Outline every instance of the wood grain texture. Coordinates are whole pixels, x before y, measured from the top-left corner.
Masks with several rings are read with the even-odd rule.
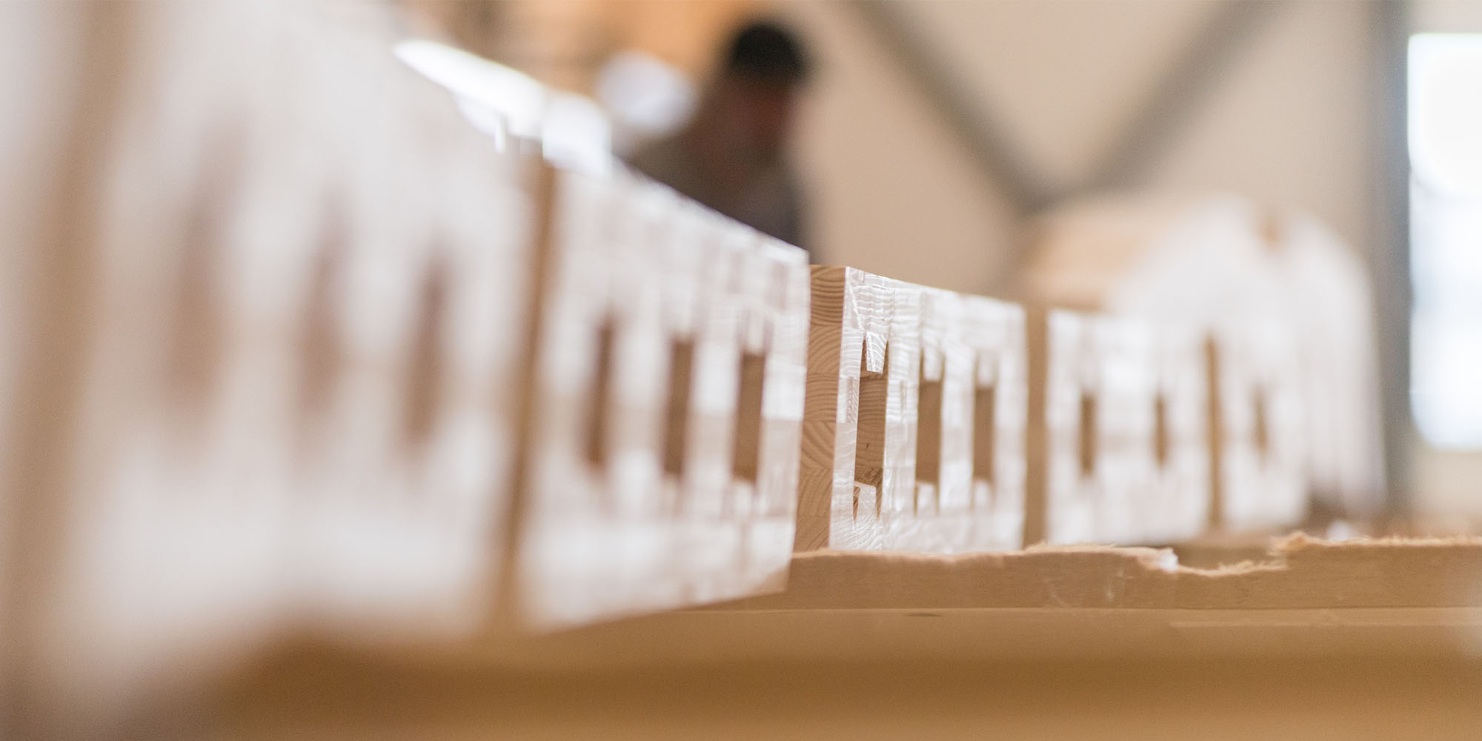
[[[1028,608],[1038,610],[1114,609],[1119,610],[1245,611],[1255,621],[1263,610],[1430,609],[1482,607],[1474,576],[1482,561],[1482,539],[1471,537],[1385,537],[1330,541],[1300,534],[1268,540],[1251,561],[1225,563],[1215,568],[1193,568],[1180,564],[1172,550],[1146,547],[1043,546],[1010,553],[985,553],[946,557],[903,554],[812,553],[795,555],[794,570],[787,592],[718,605],[695,612],[911,609],[983,609]]]
[[[791,548],[802,406],[803,360],[808,300],[804,254],[681,199],[672,191],[625,173],[591,174],[557,171],[552,228],[541,246],[551,267],[539,293],[543,316],[535,334],[537,366],[531,389],[537,410],[530,419],[529,480],[523,493],[517,587],[524,619],[538,627],[553,627],[728,598],[782,587]]]
[[[998,301],[916,286],[847,268],[814,266],[812,326],[809,343],[808,392],[796,550],[830,549],[941,552],[1011,548],[1020,545],[1024,514],[1024,439],[1027,409],[1023,311]]]
[[[1128,320],[1056,310],[1036,310],[1030,322],[1031,394],[1029,461],[1030,511],[1027,516],[1026,543],[1164,543],[1196,535],[1203,529],[1209,506],[1208,459],[1204,449],[1206,431],[1201,346],[1195,333]]]
[[[922,288],[850,268],[813,266],[812,272],[812,306],[796,551],[824,548],[851,550],[880,550],[911,539],[910,530],[916,513],[915,466]]]

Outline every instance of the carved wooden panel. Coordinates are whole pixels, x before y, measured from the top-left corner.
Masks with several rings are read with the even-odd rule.
[[[901,518],[890,540],[891,549],[947,553],[989,549],[1011,549],[1020,546],[1023,522],[1024,432],[1026,383],[1022,310],[1017,306],[984,298],[925,288],[921,300],[921,367],[917,424],[915,496],[910,516]]]
[[[1027,398],[1023,311],[1011,304],[907,284],[849,268],[814,267],[813,304],[797,549],[892,550],[947,553],[1019,547],[1024,518],[1024,450]]]
[[[522,508],[518,581],[525,617],[543,627],[713,601],[782,586],[792,539],[808,296],[805,254],[682,200],[670,190],[628,175],[553,172],[552,225],[544,250],[548,273],[542,285],[530,432],[530,476]]]
[[[1217,523],[1226,530],[1272,530],[1300,523],[1308,511],[1301,370],[1292,332],[1279,324],[1251,324],[1219,330],[1209,344],[1210,370],[1212,485],[1215,494]]]
[[[1312,215],[1284,210],[1273,212],[1236,195],[1155,196],[1131,194],[1114,197],[1103,196],[1065,205],[1043,219],[1022,279],[1027,294],[1050,304],[1193,326],[1202,331],[1243,333],[1249,321],[1281,323],[1298,339],[1288,351],[1302,364],[1301,394],[1309,494],[1329,513],[1351,518],[1371,517],[1385,505],[1385,456],[1379,407],[1372,286],[1360,253]]]
[[[1150,460],[1150,479],[1144,488],[1145,495],[1140,505],[1140,544],[1170,544],[1194,538],[1208,529],[1211,515],[1211,495],[1206,352],[1202,334],[1186,327],[1156,325],[1152,351],[1153,374],[1150,404],[1152,409],[1150,445],[1143,449]]]
[[[1204,528],[1209,490],[1201,477],[1207,469],[1202,428],[1206,418],[1198,380],[1203,372],[1196,335],[1130,320],[1056,310],[1036,310],[1030,323],[1031,395],[1029,458],[1029,508],[1025,543],[1161,543],[1195,535]]]
[[[449,635],[488,609],[496,527],[513,433],[509,409],[524,299],[526,209],[505,157],[461,120],[445,96],[388,56],[388,20],[376,12],[285,4],[92,3],[25,15],[10,31],[60,45],[49,86],[74,110],[61,119],[50,106],[14,106],[0,115],[0,146],[44,186],[32,195],[47,226],[5,246],[27,278],[26,311],[3,320],[0,346],[24,336],[29,351],[0,376],[7,443],[28,465],[0,464],[22,570],[11,571],[5,599],[16,598],[13,665],[0,668],[31,714],[83,724],[158,686],[183,687],[284,624],[328,623],[335,635]]]

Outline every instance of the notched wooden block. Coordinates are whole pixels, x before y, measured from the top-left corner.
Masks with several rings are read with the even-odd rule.
[[[1140,450],[1149,460],[1150,479],[1144,487],[1138,542],[1144,544],[1166,544],[1180,542],[1199,536],[1208,528],[1211,503],[1206,352],[1202,334],[1181,326],[1154,326],[1151,399],[1151,441]]]
[[[524,308],[524,218],[503,157],[449,105],[446,96],[386,54],[387,39],[369,30],[344,35],[316,10],[289,4],[210,4],[89,5],[55,17],[101,51],[53,69],[79,126],[45,149],[66,161],[66,198],[36,211],[64,228],[11,244],[28,280],[27,315],[56,323],[25,357],[24,417],[6,443],[38,467],[0,497],[20,496],[17,584],[32,584],[12,632],[28,682],[105,707],[229,658],[287,624],[333,625],[334,636],[446,636],[467,628],[487,610],[501,478],[511,450],[512,359]]]
[[[521,505],[517,582],[524,618],[538,626],[553,627],[724,599],[783,587],[792,539],[808,300],[805,254],[676,197],[672,191],[624,174],[591,175],[545,170],[554,183],[545,250],[548,272],[541,287],[542,317],[538,330],[528,457],[530,472]]]
[[[732,593],[784,587],[795,537],[809,327],[810,275],[806,253],[782,242],[758,235],[759,245],[743,253],[743,281],[740,293],[745,305],[733,465],[736,490],[734,516],[744,525],[742,583]]]
[[[917,384],[920,372],[920,288],[849,268],[816,266],[812,268],[812,300],[796,550],[833,549],[878,550],[887,546],[891,522],[914,509]]]
[[[1293,333],[1279,324],[1250,324],[1217,329],[1207,344],[1208,360],[1209,438],[1215,526],[1227,530],[1272,530],[1299,524],[1308,512],[1308,493],[1301,371]]]
[[[1008,303],[913,285],[842,267],[814,267],[812,320],[796,549],[885,550],[945,553],[1020,547],[1024,520],[1024,447],[1028,392],[1023,310]]]
[[[1131,320],[1053,310],[1034,310],[1030,324],[1030,380],[1029,507],[1025,542],[1138,544],[1165,542],[1196,535],[1202,527],[1209,495],[1200,474],[1208,468],[1202,451],[1204,418],[1198,379],[1203,371],[1196,336]]]
[[[1023,450],[1026,397],[1024,314],[1019,307],[985,298],[932,289],[921,290],[921,347],[914,500],[910,512],[893,523],[888,548],[940,553],[1019,548],[1022,537],[1024,494]]]

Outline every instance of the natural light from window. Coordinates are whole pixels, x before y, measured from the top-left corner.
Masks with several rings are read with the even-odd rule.
[[[1413,306],[1412,311],[1412,409],[1420,431],[1429,444],[1445,448],[1482,448],[1482,34],[1422,34],[1411,37],[1409,51],[1409,149],[1412,168],[1411,185]]]

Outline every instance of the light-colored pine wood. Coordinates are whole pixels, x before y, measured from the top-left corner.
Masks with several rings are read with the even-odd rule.
[[[1252,531],[1295,524],[1306,510],[1299,337],[1261,324],[1221,325],[1208,347],[1193,332],[1088,314],[1036,310],[907,284],[848,268],[807,268],[805,255],[625,172],[558,170],[521,143],[507,153],[469,128],[448,99],[388,56],[389,20],[372,7],[170,3],[0,8],[0,38],[49,61],[0,75],[12,98],[44,101],[1,114],[0,148],[23,168],[0,176],[0,472],[0,678],[27,731],[93,730],[93,721],[190,685],[292,625],[359,646],[420,638],[460,652],[476,626],[495,626],[492,642],[526,640],[489,614],[500,609],[541,630],[746,597],[746,609],[905,610],[1069,606],[1239,610],[1471,604],[1412,576],[1438,552],[1422,548],[1337,563],[1294,547],[1287,565],[1211,575],[1176,570],[1162,551],[1049,551],[957,561],[911,557],[905,568],[830,553],[793,560],[794,548],[946,553],[1017,548],[1022,541],[1162,543],[1195,536],[1210,519],[1226,530]],[[873,616],[845,614],[798,629],[784,617],[745,625],[751,640],[797,648],[822,635],[852,633]],[[661,630],[614,653],[676,643]],[[665,621],[705,638],[700,612]],[[1383,588],[1351,581],[1377,569]],[[792,571],[805,577],[771,603]],[[1031,630],[1043,648],[1061,636]]]
[[[15,107],[4,112],[5,158],[22,151],[47,228],[5,243],[28,287],[26,313],[6,315],[0,346],[25,338],[13,377],[0,372],[2,407],[5,447],[26,464],[0,463],[17,558],[0,602],[16,608],[5,632],[16,641],[2,672],[34,723],[85,727],[164,686],[183,688],[289,625],[315,624],[347,639],[444,636],[467,629],[489,605],[494,526],[505,495],[500,476],[511,451],[512,360],[524,305],[524,196],[511,188],[510,162],[464,122],[444,94],[387,55],[391,22],[382,12],[285,3],[209,4],[80,4],[51,11],[6,9],[6,31],[55,43],[59,59],[42,80],[2,75],[60,95],[58,106]]]
[[[1100,196],[1061,207],[1042,220],[1021,280],[1027,297],[1053,305],[1185,325],[1204,331],[1246,333],[1248,324],[1279,324],[1296,339],[1289,352],[1301,362],[1300,402],[1309,493],[1330,511],[1356,518],[1371,517],[1385,508],[1385,479],[1371,289],[1359,253],[1313,216],[1298,212],[1273,212],[1236,195],[1165,196],[1134,194],[1123,196]]]
[[[809,343],[807,411],[805,415],[797,549],[884,550],[948,553],[1019,547],[1023,525],[1023,443],[1027,408],[1023,313],[1018,307],[988,299],[915,286],[848,268],[814,266],[812,321]]]
[[[796,550],[828,549],[875,550],[886,548],[914,510],[915,428],[920,356],[920,288],[850,268],[814,266],[812,270],[812,298]]]
[[[1150,453],[1152,461],[1151,474],[1141,505],[1139,542],[1147,544],[1172,544],[1195,538],[1208,528],[1212,508],[1211,459],[1208,424],[1211,411],[1208,394],[1206,346],[1203,335],[1189,328],[1176,325],[1153,326],[1153,383],[1151,404],[1153,411]]]
[[[1218,418],[1211,432],[1212,485],[1218,493],[1214,517],[1218,527],[1228,531],[1273,531],[1299,524],[1307,515],[1308,474],[1303,413],[1302,372],[1292,333],[1280,325],[1254,324],[1213,334],[1208,394]]]
[[[1170,542],[1199,534],[1206,522],[1209,497],[1202,354],[1199,334],[1130,320],[1041,308],[1029,314],[1030,400],[1028,456],[1028,506],[1025,542],[1142,544]]]
[[[808,297],[805,254],[687,202],[665,188],[623,173],[554,172],[553,228],[541,249],[550,265],[539,296],[543,311],[536,337],[528,479],[519,523],[518,586],[524,618],[539,626],[550,627],[717,600],[782,587],[792,540]]]
[[[744,501],[747,488],[751,489],[751,505],[733,508],[733,515],[744,523],[743,543],[745,548],[741,585],[726,592],[726,596],[781,588],[789,569],[796,528],[811,299],[810,273],[805,252],[762,235],[758,246],[744,252],[741,297],[745,301],[742,374],[743,390],[738,394],[737,455],[740,459],[735,466],[738,501]]]
[[[943,553],[1017,548],[1021,543],[1023,520],[1023,451],[1026,404],[1023,312],[1019,307],[994,300],[933,289],[923,289],[921,300],[921,370],[917,425],[916,478],[913,508],[891,537],[891,549]]]

